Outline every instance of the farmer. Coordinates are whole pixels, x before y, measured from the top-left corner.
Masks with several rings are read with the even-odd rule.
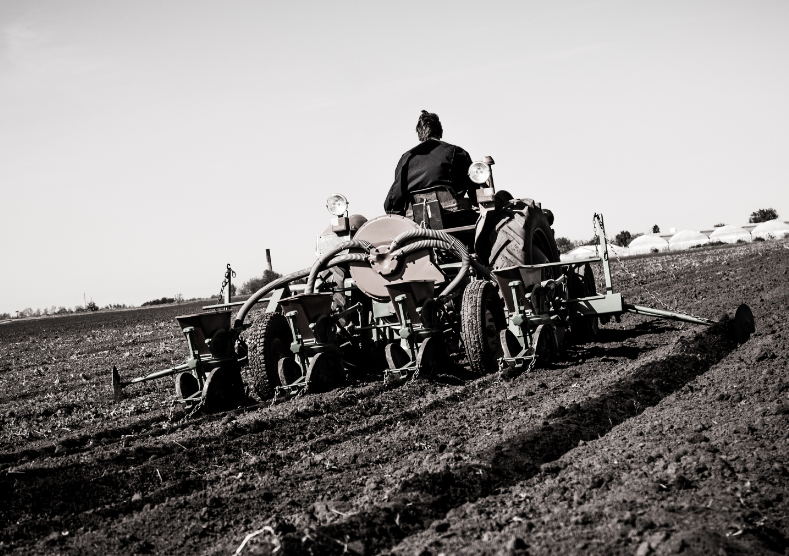
[[[472,203],[476,204],[476,200],[473,196],[476,186],[468,176],[468,170],[472,162],[468,153],[461,148],[442,141],[443,128],[436,114],[422,110],[416,128],[420,144],[403,154],[396,168],[394,181],[385,200],[384,209],[388,213],[404,215],[409,201],[411,193],[438,185],[446,186],[455,197],[462,197],[467,190]]]

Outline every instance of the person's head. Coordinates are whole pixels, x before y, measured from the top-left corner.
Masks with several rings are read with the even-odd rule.
[[[416,127],[419,140],[423,142],[424,141],[431,137],[438,139],[441,139],[443,135],[443,129],[438,116],[434,113],[429,113],[423,109]]]

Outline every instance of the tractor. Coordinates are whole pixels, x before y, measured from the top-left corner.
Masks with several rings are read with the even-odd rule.
[[[279,399],[336,388],[373,371],[386,381],[431,377],[445,367],[451,356],[464,360],[474,373],[523,372],[556,356],[569,341],[596,337],[600,325],[627,312],[706,325],[715,324],[709,319],[628,304],[612,287],[607,238],[602,215],[594,214],[594,225],[599,241],[596,257],[562,263],[554,238],[552,212],[531,199],[517,198],[494,187],[491,156],[470,166],[469,177],[478,186],[472,199],[456,195],[449,187],[439,186],[412,192],[404,215],[387,214],[370,219],[348,213],[348,201],[341,193],[330,196],[326,206],[332,216],[330,224],[316,239],[316,261],[308,268],[286,275],[264,286],[245,301],[203,307],[209,312],[177,318],[189,345],[189,360],[182,365],[123,383],[114,369],[113,382],[117,398],[123,385],[175,374],[178,401],[215,410],[247,400],[240,369],[246,367],[247,386],[261,399]],[[745,342],[756,328],[749,308],[742,304],[728,327],[737,341]],[[591,264],[601,264],[606,292],[598,294]],[[245,322],[254,305],[268,299],[267,309],[249,323]],[[229,308],[241,305],[231,323]]]
[[[405,215],[388,214],[369,220],[357,215],[349,216],[347,198],[333,194],[326,203],[333,221],[317,239],[317,259],[313,266],[285,277],[261,289],[247,300],[235,317],[234,329],[244,331],[249,353],[247,374],[258,397],[267,398],[322,391],[345,384],[364,365],[367,372],[378,363],[384,381],[435,375],[454,353],[463,357],[474,372],[482,374],[499,370],[504,356],[523,358],[522,348],[511,354],[519,337],[529,350],[531,331],[520,329],[506,337],[509,321],[504,301],[510,297],[499,284],[497,274],[542,264],[533,274],[540,281],[565,281],[552,228],[553,214],[531,199],[516,199],[506,191],[496,191],[492,174],[493,158],[487,157],[469,167],[469,177],[479,186],[473,199],[457,196],[444,185],[412,193]],[[243,322],[253,306],[270,292],[275,303],[250,326]],[[591,316],[551,324],[553,335],[564,337],[569,328],[588,327]],[[586,297],[594,288],[588,277],[571,279],[576,297]],[[288,283],[307,277],[304,293],[289,296]]]

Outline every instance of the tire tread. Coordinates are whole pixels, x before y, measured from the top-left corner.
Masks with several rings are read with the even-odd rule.
[[[270,354],[266,353],[266,347],[279,335],[291,335],[286,318],[278,313],[265,313],[254,322],[248,332],[247,341],[249,348],[247,373],[251,376],[252,388],[261,399],[267,399],[273,397],[275,386],[279,383],[278,362]]]

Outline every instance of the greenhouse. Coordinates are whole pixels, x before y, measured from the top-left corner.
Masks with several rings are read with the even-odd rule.
[[[736,225],[726,225],[721,227],[716,228],[709,237],[710,242],[736,243],[739,242],[752,242],[751,234],[746,230]]]
[[[630,255],[636,255],[660,252],[664,252],[669,250],[669,243],[657,235],[644,235],[638,237],[629,243],[629,251]]]
[[[685,250],[697,246],[706,244],[710,242],[710,239],[704,234],[697,231],[685,230],[676,234],[669,239],[669,247],[671,251]]]
[[[789,224],[778,220],[772,220],[760,224],[751,231],[751,234],[754,239],[758,237],[766,240],[773,239],[779,239],[789,237]]]
[[[597,256],[597,252],[594,245],[586,245],[584,246],[580,246],[574,249],[567,253],[560,256],[561,261],[569,261],[592,258]]]

